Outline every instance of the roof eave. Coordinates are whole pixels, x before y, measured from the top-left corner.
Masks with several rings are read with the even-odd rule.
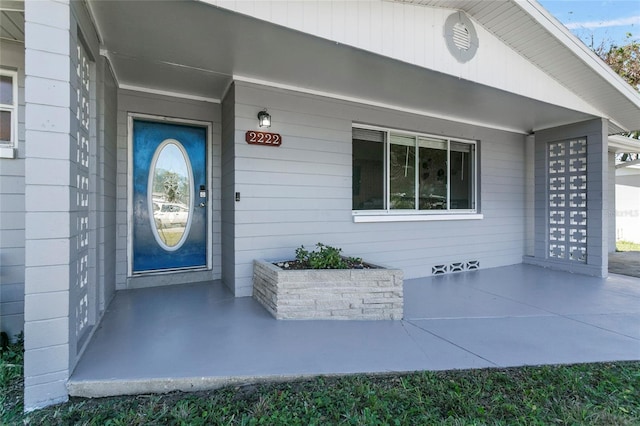
[[[590,49],[579,39],[574,35],[559,21],[554,17],[536,0],[515,0],[524,10],[568,48],[587,65],[603,78],[617,90],[624,95],[640,109],[640,94]]]

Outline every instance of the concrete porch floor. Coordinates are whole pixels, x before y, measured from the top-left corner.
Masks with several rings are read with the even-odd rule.
[[[640,360],[640,279],[618,275],[602,279],[549,270],[523,264],[405,281],[405,321],[276,321],[252,298],[235,298],[218,282],[122,291],[117,293],[69,381],[71,396],[97,397],[110,395],[208,389],[226,385],[334,374],[376,373],[626,360]]]

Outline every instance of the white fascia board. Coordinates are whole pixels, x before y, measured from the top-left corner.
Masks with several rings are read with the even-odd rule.
[[[626,168],[633,169],[640,169],[640,160],[635,160],[633,161],[623,162],[616,164],[615,168],[618,169],[622,169]]]
[[[548,31],[589,67],[604,79],[639,108],[640,108],[640,95],[593,52],[573,34],[559,21],[548,12],[535,0],[513,0],[519,5],[537,22]]]
[[[610,151],[615,152],[620,152],[631,153],[640,152],[640,140],[620,135],[613,135],[608,137],[608,146]]]
[[[2,2],[0,2],[0,11],[25,12],[25,8],[24,1],[12,0],[2,0]]]

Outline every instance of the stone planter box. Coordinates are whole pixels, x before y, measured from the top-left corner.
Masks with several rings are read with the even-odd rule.
[[[399,320],[403,318],[403,271],[398,269],[388,269],[378,266],[374,269],[319,270],[285,270],[267,261],[255,260],[253,276],[253,297],[258,301],[277,319],[321,319],[344,320]]]

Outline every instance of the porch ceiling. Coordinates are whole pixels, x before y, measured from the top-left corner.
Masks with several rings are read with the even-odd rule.
[[[0,4],[0,39],[2,39],[24,43],[24,1],[20,0],[3,0]]]
[[[113,66],[121,87],[138,87],[177,93],[198,98],[221,99],[226,88],[233,79],[257,80],[356,99],[439,117],[523,133],[589,119],[590,115],[562,108],[384,57],[268,23],[196,1],[92,1],[89,5],[102,39],[103,47]]]

